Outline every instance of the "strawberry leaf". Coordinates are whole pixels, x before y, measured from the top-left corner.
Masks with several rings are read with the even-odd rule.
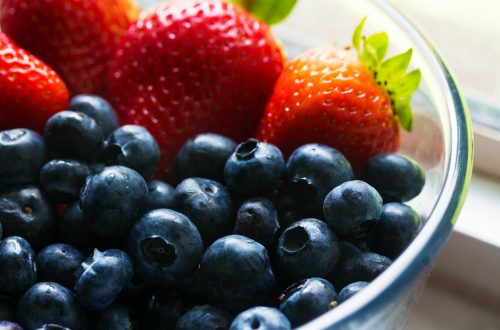
[[[413,93],[417,90],[421,79],[421,73],[419,69],[406,73],[410,63],[412,55],[412,49],[409,49],[405,52],[384,60],[387,51],[389,40],[388,35],[383,32],[374,34],[368,37],[362,36],[362,30],[366,20],[366,16],[354,31],[352,39],[353,45],[357,52],[359,59],[372,73],[377,83],[387,92],[390,97],[394,115],[397,116],[402,127],[407,130],[411,130],[412,126],[413,118],[412,112],[410,104]]]
[[[389,39],[388,36],[385,32],[374,34],[365,39],[365,50],[371,54],[377,63],[381,63],[387,51]]]
[[[360,52],[361,53],[360,49],[360,45],[362,30],[366,21],[367,17],[365,16],[360,23],[356,28],[353,34],[352,40],[354,48],[355,48],[359,55]]]
[[[229,0],[234,4],[238,5],[258,18],[270,25],[276,24],[280,22],[286,18],[289,14],[295,5],[298,0]]]
[[[390,58],[383,62],[380,67],[377,74],[377,80],[384,85],[392,86],[390,85],[396,82],[404,75],[407,68],[410,62],[412,54],[412,49],[410,49],[403,53]]]

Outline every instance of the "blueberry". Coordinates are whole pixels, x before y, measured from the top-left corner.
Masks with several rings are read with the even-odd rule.
[[[143,207],[146,212],[152,210],[162,208],[166,208],[170,209],[174,208],[175,204],[175,189],[170,185],[162,181],[154,180],[147,183],[148,191]]]
[[[335,269],[336,274],[334,274],[336,281],[335,283],[338,289],[342,289],[348,284],[360,281],[370,282],[373,280],[390,266],[392,262],[389,258],[372,252],[363,252],[354,256],[339,267]]]
[[[268,254],[264,246],[249,238],[238,235],[230,235],[219,239],[209,246],[202,258],[201,267],[202,275],[206,283],[207,296],[211,298],[213,302],[232,312],[238,312],[265,301],[272,292],[276,284]]]
[[[133,267],[132,262],[128,255],[122,251],[114,249],[108,250],[101,252],[96,249],[91,257],[81,264],[81,266],[77,273],[77,280],[75,286],[76,295],[84,306],[93,310],[103,310],[111,305],[128,281],[130,281],[133,275]]]
[[[1,322],[0,320],[0,330],[23,330],[23,328],[18,324],[14,322],[6,321],[2,320]]]
[[[237,213],[236,222],[234,233],[251,238],[260,243],[269,249],[272,245],[275,239],[277,233],[280,227],[278,220],[277,212],[272,202],[266,198],[254,198],[246,200],[242,203]]]
[[[101,127],[105,136],[106,136],[112,131],[119,127],[118,119],[116,114],[111,105],[104,99],[96,95],[82,94],[73,97],[70,101],[69,108],[73,111],[82,113],[94,119]]]
[[[277,261],[279,271],[282,276],[293,282],[302,279],[312,277],[323,277],[327,275],[332,271],[340,256],[340,247],[338,239],[325,222],[317,219],[310,218],[296,222],[286,229],[281,235],[278,242]]]
[[[85,312],[75,297],[73,292],[61,285],[51,282],[39,282],[26,291],[20,299],[17,308],[17,314],[19,323],[24,327],[28,329],[36,329],[42,327],[46,324],[55,324],[69,328],[73,330],[82,330],[87,329],[87,317]]]
[[[200,177],[215,180],[222,183],[224,179],[224,168],[227,161],[236,148],[236,143],[232,140],[226,137],[217,134],[209,133],[205,133],[197,135],[190,139],[181,147],[176,156],[175,163],[175,174],[178,182],[190,177]]]
[[[237,315],[231,324],[229,330],[292,330],[290,322],[285,315],[275,308],[258,306],[249,309]]]
[[[130,232],[128,238],[129,249],[139,275],[152,284],[157,285],[168,285],[187,277],[194,272],[200,261],[203,251],[203,243],[199,232],[194,224],[184,215],[175,211],[166,209],[157,209],[144,214],[133,227]]]
[[[346,237],[358,238],[362,238],[370,234],[374,227],[381,213],[382,205],[382,198],[374,188],[365,182],[357,180],[353,180],[344,183],[334,188],[326,197],[324,203],[324,215],[327,222],[335,232]]]
[[[44,136],[47,149],[50,154],[53,158],[72,159],[90,162],[98,157],[102,148],[104,138],[102,128],[90,117],[82,113],[78,113],[70,111],[62,111],[52,116],[48,121],[45,127]]]
[[[64,203],[70,202],[78,199],[80,191],[85,183],[86,178],[90,175],[90,171],[86,164],[73,160],[52,160],[44,165],[41,170],[40,177],[40,182],[42,187],[55,202]]]
[[[24,184],[32,184],[37,182],[40,170],[45,161],[45,147],[42,138],[38,133],[25,129],[14,129],[0,132],[0,164],[0,190],[10,186]]]
[[[38,188],[33,186],[27,186],[23,187],[18,187],[12,190],[6,192],[0,196],[0,218],[5,236],[20,236],[24,238],[36,249],[45,245],[52,241],[55,235],[56,227],[56,220],[49,202]]]
[[[178,321],[175,328],[177,330],[190,330],[195,329],[218,330],[225,330],[229,329],[232,317],[226,312],[224,310],[214,306],[208,305],[203,305],[199,306],[195,306],[184,314]]]
[[[56,282],[70,289],[74,287],[76,279],[74,274],[81,264],[85,259],[82,253],[72,246],[67,244],[57,243],[46,247],[38,253],[36,260],[38,279],[44,281]]]
[[[373,248],[375,252],[393,259],[397,258],[410,244],[417,234],[421,224],[420,218],[417,212],[409,206],[401,203],[386,203],[382,208],[382,213],[375,229],[373,241]]]
[[[15,299],[12,298],[4,295],[0,295],[0,320],[10,321],[14,321],[16,317],[15,304]],[[0,326],[0,330],[2,329]]]
[[[141,126],[133,125],[125,125],[113,131],[106,139],[103,156],[106,162],[111,165],[120,165],[128,167],[137,171],[146,178],[153,174],[159,161],[160,151],[157,142],[147,129]]]
[[[284,291],[283,295],[280,296],[280,310],[289,320],[293,327],[297,327],[329,311],[333,306],[332,302],[336,300],[337,294],[335,289],[331,283],[321,278],[314,278],[306,279],[295,283]]]
[[[230,190],[238,195],[251,196],[264,195],[271,192],[277,184],[284,171],[285,166],[283,156],[280,150],[274,145],[258,141],[254,139],[250,139],[245,142],[240,144],[227,161],[224,170],[224,175],[225,181]]]
[[[340,291],[337,297],[337,305],[338,305],[344,302],[353,296],[366,287],[369,283],[364,281],[359,281],[347,285]]]
[[[3,239],[0,243],[0,294],[4,294],[14,296],[22,293],[36,282],[36,269],[35,254],[28,242],[21,237],[12,236]]]
[[[130,314],[127,308],[119,304],[115,303],[108,307],[104,310],[100,312],[95,316],[92,329],[97,330],[134,330],[134,324]]]
[[[297,205],[298,209],[308,216],[321,217],[323,214],[323,202],[326,196],[332,189],[341,184],[354,178],[353,171],[347,159],[337,150],[328,146],[320,144],[307,144],[300,147],[293,152],[287,162],[286,167],[287,186],[290,195]]]
[[[146,305],[146,309],[142,320],[145,329],[152,330],[174,329],[178,320],[184,313],[185,307],[178,294],[173,288],[166,288],[154,293],[150,298]]]
[[[176,187],[175,196],[176,209],[187,216],[197,227],[206,245],[212,242],[217,238],[223,236],[229,231],[233,221],[233,214],[231,197],[226,187],[214,180],[199,178],[190,178],[184,180]]]
[[[83,212],[85,220],[93,232],[100,237],[109,238],[113,238],[124,237],[127,233],[139,214],[144,200],[147,195],[147,185],[142,176],[134,170],[121,166],[111,166],[106,168],[97,174],[88,178],[87,182],[81,194],[81,208]]]
[[[363,170],[363,178],[378,191],[385,200],[390,201],[407,201],[417,196],[422,190],[425,183],[425,175],[421,166],[411,158],[399,154],[389,153],[373,156],[367,162]]]
[[[58,223],[58,234],[59,240],[63,242],[85,250],[92,246],[94,239],[90,230],[86,223],[78,201],[76,201],[69,205],[68,205]]]

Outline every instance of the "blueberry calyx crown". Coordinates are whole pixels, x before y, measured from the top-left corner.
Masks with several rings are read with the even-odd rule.
[[[254,139],[250,138],[252,139],[249,139],[245,142],[241,143],[236,149],[235,153],[238,160],[248,160],[254,157],[254,155],[258,148],[259,142],[258,140]]]
[[[418,68],[407,73],[406,72],[412,57],[412,49],[384,60],[387,51],[389,40],[387,33],[383,32],[373,34],[367,37],[361,35],[366,20],[366,16],[355,29],[352,39],[353,45],[357,52],[360,60],[368,69],[372,73],[374,78],[384,91],[389,95],[394,115],[398,117],[400,123],[405,130],[411,131],[412,128],[413,116],[410,104],[411,98],[413,94],[418,88],[421,78],[421,73]]]
[[[169,265],[175,261],[177,257],[175,247],[164,239],[158,236],[154,235],[149,237],[142,240],[140,246],[143,254],[146,260],[152,264],[157,265],[164,267]]]
[[[283,251],[288,254],[293,254],[297,253],[306,248],[309,243],[309,236],[307,232],[304,228],[300,226],[296,226],[285,231],[284,238]]]

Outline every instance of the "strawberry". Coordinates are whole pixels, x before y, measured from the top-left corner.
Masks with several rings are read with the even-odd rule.
[[[146,13],[125,32],[110,65],[109,98],[123,122],[146,126],[160,144],[161,156],[158,177],[169,177],[175,153],[187,139],[198,133],[211,132],[222,134],[239,141],[254,135],[275,83],[283,67],[283,56],[281,48],[273,38],[267,25],[235,6],[219,0],[186,0],[161,5]]]
[[[56,72],[31,54],[15,45],[6,35],[0,32],[0,130],[22,127],[31,129],[41,132],[48,118],[57,112],[66,108],[68,104],[69,93],[65,85]]]
[[[313,142],[327,144],[341,151],[349,160],[357,173],[369,157],[380,153],[398,150],[400,140],[400,125],[407,130],[411,130],[412,120],[412,113],[409,105],[411,96],[418,86],[420,79],[420,70],[416,70],[406,73],[411,57],[411,49],[384,61],[388,43],[387,33],[377,33],[367,38],[360,36],[365,20],[354,31],[353,42],[357,57],[348,49],[332,47],[309,50],[288,64],[276,84],[259,129],[258,138],[276,145],[287,155],[302,144]]]
[[[0,22],[2,30],[6,33],[20,46],[37,56],[57,71],[67,84],[72,94],[85,93],[103,94],[104,88],[104,78],[108,60],[122,33],[138,15],[139,9],[129,0],[2,0],[0,10]]]

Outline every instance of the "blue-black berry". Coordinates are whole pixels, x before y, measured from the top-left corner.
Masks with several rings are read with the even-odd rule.
[[[48,194],[53,201],[61,203],[65,203],[77,200],[81,189],[85,183],[86,179],[90,174],[90,171],[87,165],[81,162],[74,160],[52,160],[43,166],[40,173],[40,182],[42,187]]]
[[[217,182],[213,180],[200,178],[191,178],[183,180],[176,188],[175,197],[176,210],[185,215],[195,224],[199,231],[205,244],[209,244],[219,237],[224,236],[229,230],[234,221],[233,216],[232,201],[228,189]]]
[[[81,194],[81,208],[83,212],[85,220],[93,232],[100,237],[109,238],[117,238],[126,236],[131,226],[137,219],[142,208],[144,200],[147,195],[147,185],[142,176],[134,170],[121,166],[110,166],[93,176],[89,177],[85,186]]]
[[[275,308],[261,306],[257,306],[240,313],[234,319],[229,329],[230,330],[292,330],[290,322],[282,312]]]
[[[38,276],[38,280],[44,281],[55,282],[64,286],[72,290],[76,281],[75,272],[79,269],[80,265],[85,259],[85,258],[81,252],[71,245],[59,243],[55,243],[46,247],[38,253],[36,261]]]
[[[333,303],[337,297],[336,291],[332,284],[321,278],[316,277],[300,281],[295,283],[285,290],[280,299],[280,310],[289,320],[294,328],[299,326],[327,312],[333,307]]]
[[[175,176],[179,182],[187,178],[196,177],[211,179],[220,182],[224,182],[224,169],[226,162],[236,148],[236,143],[232,140],[226,137],[216,134],[208,133],[199,134],[188,140],[177,153],[175,161]]]
[[[87,316],[85,311],[75,297],[74,293],[68,289],[56,283],[50,282],[39,282],[27,290],[19,300],[17,308],[17,315],[19,323],[26,329],[37,329],[41,328],[46,324],[54,324],[66,327],[75,330],[83,330],[87,329]]]
[[[374,187],[386,201],[407,201],[417,196],[422,190],[425,183],[425,175],[423,169],[417,162],[410,158],[400,154],[388,153],[372,157],[367,162],[363,170],[363,176],[364,180]]]
[[[236,194],[246,196],[255,196],[268,194],[272,192],[284,172],[285,165],[282,153],[276,146],[253,139],[250,139],[245,142],[240,144],[235,151],[230,157],[225,165],[224,174],[225,181],[229,189]]]
[[[335,269],[335,285],[339,290],[343,288],[348,284],[360,281],[370,282],[373,280],[388,268],[393,263],[390,259],[384,256],[371,252],[363,252],[354,256],[345,262],[339,267]]]
[[[158,180],[154,180],[147,183],[148,193],[143,204],[143,208],[145,212],[156,209],[162,208],[166,208],[171,209],[175,207],[175,190],[172,186],[165,182]]]
[[[114,130],[106,139],[103,156],[108,165],[120,165],[128,167],[138,172],[145,178],[149,177],[155,170],[158,163],[160,154],[159,147],[156,141],[145,127],[134,125],[126,125]]]
[[[119,127],[117,116],[112,107],[106,100],[96,95],[81,94],[73,97],[70,101],[69,109],[76,112],[80,112],[94,119],[101,127],[105,137],[112,131]]]
[[[366,287],[369,283],[364,281],[359,281],[347,285],[340,291],[337,297],[337,305],[338,305],[346,301]]]
[[[202,258],[201,267],[202,276],[206,282],[206,294],[214,303],[219,304],[229,311],[238,312],[264,302],[272,292],[276,285],[274,274],[272,270],[268,254],[264,246],[249,238],[238,235],[230,235],[219,239],[209,246]]]
[[[203,242],[199,232],[194,224],[184,215],[175,211],[166,209],[157,209],[144,214],[135,224],[129,233],[128,240],[129,250],[138,274],[151,284],[164,286],[169,285],[189,276],[199,264],[203,251]]]
[[[241,205],[237,213],[234,233],[251,238],[265,246],[267,249],[271,248],[280,227],[278,220],[277,212],[273,204],[269,199],[260,197],[246,200]]]
[[[281,235],[278,242],[277,261],[278,268],[281,276],[293,282],[306,278],[315,277],[325,277],[332,271],[340,256],[340,247],[338,239],[325,222],[317,219],[310,218],[296,222],[286,229]]]
[[[134,330],[134,323],[131,314],[127,308],[117,303],[113,303],[113,304],[96,314],[93,321],[93,325],[92,329],[99,330]]]
[[[92,310],[103,310],[110,306],[124,287],[131,279],[133,275],[133,267],[132,262],[128,255],[122,251],[114,249],[108,250],[101,252],[96,249],[91,257],[81,264],[80,268],[76,274],[78,278],[75,285],[75,292],[78,298],[84,306]]]
[[[383,206],[381,215],[375,230],[373,237],[373,248],[375,252],[393,259],[397,258],[408,246],[413,240],[417,234],[421,224],[420,216],[414,209],[407,205],[400,203],[388,203]]]
[[[11,296],[15,296],[21,294],[36,282],[37,274],[36,267],[35,254],[28,242],[21,237],[13,236],[11,237],[7,237],[0,241],[0,294]]]
[[[222,309],[211,305],[202,305],[200,306],[195,306],[184,314],[177,322],[175,330],[190,330],[195,329],[218,330],[228,329],[231,323],[232,316]]]
[[[287,191],[290,196],[295,202],[295,207],[306,215],[317,217],[322,217],[323,206],[323,202],[326,196],[332,189],[341,184],[354,178],[353,171],[347,159],[337,150],[328,146],[320,144],[307,144],[300,147],[293,152],[287,162],[286,167],[286,179]]]
[[[344,183],[334,188],[326,197],[324,203],[324,215],[326,220],[332,229],[341,236],[352,238],[363,238],[370,235],[380,216],[383,202],[381,197],[373,187],[363,181],[353,180]]]
[[[90,162],[98,158],[101,152],[104,137],[101,126],[92,118],[84,114],[71,111],[62,111],[52,116],[48,121],[45,127],[44,136],[46,146],[50,156],[53,158],[68,159],[72,159]]]
[[[0,196],[0,220],[3,226],[3,231],[5,236],[20,236],[26,239],[35,250],[48,244],[54,239],[56,232],[56,220],[51,205],[43,193],[36,186],[22,186],[11,189]]]
[[[25,129],[14,129],[0,132],[0,164],[0,190],[4,189],[9,186],[24,184],[32,184],[37,182],[40,170],[45,161],[45,148],[44,143],[41,137],[38,133]]]

